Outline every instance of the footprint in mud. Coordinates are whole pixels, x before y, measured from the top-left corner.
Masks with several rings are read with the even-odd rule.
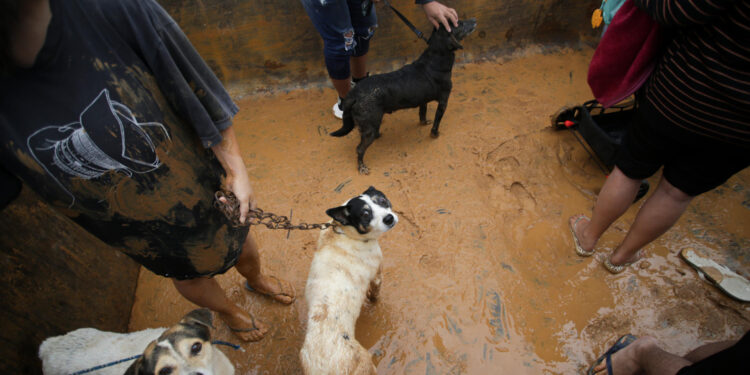
[[[527,190],[523,183],[518,181],[514,181],[509,188],[510,192],[516,199],[520,205],[520,210],[532,210],[536,205],[536,201],[532,194]]]

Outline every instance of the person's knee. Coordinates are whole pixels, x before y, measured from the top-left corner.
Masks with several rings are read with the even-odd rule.
[[[658,188],[661,192],[674,201],[682,203],[686,203],[690,202],[694,197],[684,192],[669,182],[666,178],[662,178],[662,180]]]

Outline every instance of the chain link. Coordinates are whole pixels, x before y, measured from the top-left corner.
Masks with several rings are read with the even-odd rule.
[[[215,194],[214,207],[221,211],[227,218],[233,227],[238,227],[256,225],[264,225],[270,229],[291,230],[295,229],[302,230],[325,229],[333,225],[330,223],[311,223],[313,224],[303,223],[293,225],[288,217],[274,214],[269,212],[264,212],[261,208],[251,209],[249,212],[245,223],[240,223],[240,203],[234,194],[230,191],[217,191]],[[220,198],[224,198],[227,202],[222,202]]]

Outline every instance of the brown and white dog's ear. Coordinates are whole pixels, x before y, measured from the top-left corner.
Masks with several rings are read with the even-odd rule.
[[[197,324],[202,325],[208,328],[213,328],[212,324],[213,316],[210,310],[206,308],[199,308],[201,309],[196,309],[190,312],[184,316],[180,323],[187,324]]]
[[[338,206],[340,207],[331,208],[326,210],[326,214],[330,216],[334,221],[338,222],[343,225],[349,225],[350,223],[348,210],[346,206]]]
[[[131,364],[125,372],[124,375],[137,375],[142,373],[142,371],[140,371],[142,364],[143,357],[139,357]]]

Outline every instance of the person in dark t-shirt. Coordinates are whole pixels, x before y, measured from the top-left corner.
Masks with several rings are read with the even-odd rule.
[[[644,11],[671,35],[650,76],[638,93],[638,107],[631,125],[617,153],[613,172],[609,175],[599,194],[590,220],[581,214],[570,217],[569,223],[577,253],[582,256],[593,255],[596,243],[609,226],[629,208],[639,189],[642,180],[651,176],[663,167],[659,185],[641,207],[625,238],[603,262],[605,268],[612,273],[619,273],[641,258],[641,249],[670,229],[682,215],[694,197],[718,187],[750,164],[750,26],[750,0],[633,0],[634,4]]]
[[[288,305],[296,298],[292,284],[261,273],[258,247],[246,227],[234,227],[213,205],[214,193],[223,186],[239,199],[242,222],[256,203],[230,120],[239,109],[171,17],[153,0],[9,0],[1,3],[7,22],[0,26],[1,67],[6,70],[0,78],[0,152],[3,168],[35,191],[51,205],[103,241],[116,247],[154,273],[171,278],[178,291],[189,301],[216,311],[236,334],[247,341],[260,340],[268,328],[229,300],[213,277],[235,267],[247,280],[246,287]]]

